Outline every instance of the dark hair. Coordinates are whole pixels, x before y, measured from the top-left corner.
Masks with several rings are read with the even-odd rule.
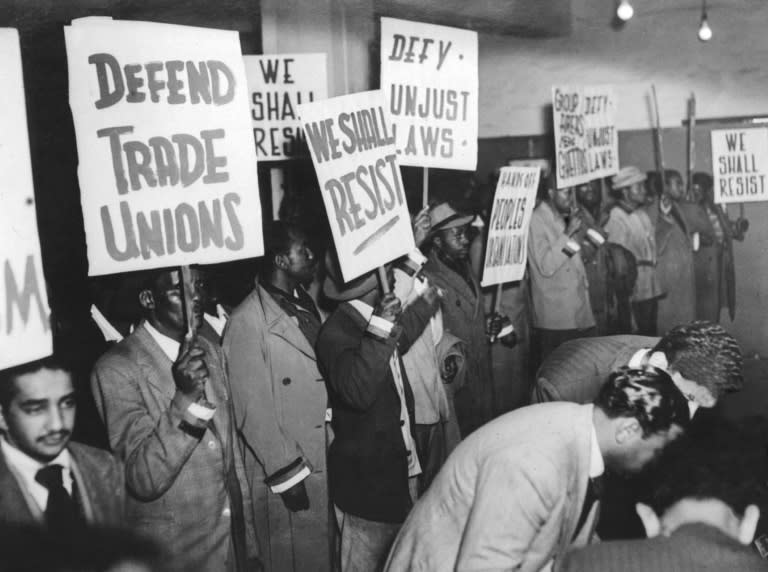
[[[295,225],[281,221],[273,221],[270,225],[265,238],[265,260],[267,263],[267,269],[271,268],[274,264],[274,259],[276,256],[288,253],[293,239],[291,233],[298,228]]]
[[[686,398],[675,385],[670,376],[665,372],[656,368],[634,369],[623,367],[611,373],[607,381],[602,387],[594,403],[610,418],[626,417],[636,419],[642,428],[644,438],[657,433],[669,430],[673,424],[684,428],[688,425],[690,417]]]
[[[72,366],[60,356],[55,354],[51,356],[16,366],[0,371],[0,408],[7,409],[17,392],[15,381],[20,376],[37,372],[43,369],[66,371],[71,374],[73,370]]]
[[[721,325],[707,321],[695,321],[686,325],[676,326],[664,335],[652,351],[665,353],[669,369],[678,372],[684,377],[707,388],[717,400],[723,393],[741,390],[743,386],[743,357],[738,342]]]
[[[656,465],[646,478],[644,500],[660,515],[677,502],[686,498],[722,500],[738,514],[742,514],[749,504],[764,504],[767,498],[768,460],[765,447],[768,430],[768,425],[765,418],[743,420],[738,425],[713,416],[709,416],[704,422],[696,421],[684,436],[669,445],[660,456]]]
[[[710,174],[703,172],[695,172],[692,176],[692,182],[694,185],[698,185],[706,189],[711,190],[713,187],[713,178]]]

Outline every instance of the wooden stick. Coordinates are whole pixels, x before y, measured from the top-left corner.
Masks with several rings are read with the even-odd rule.
[[[382,290],[385,295],[389,293],[390,289],[386,268],[383,266],[379,266],[377,269],[378,276]]]
[[[500,310],[503,287],[503,283],[499,283],[495,292],[493,307],[493,313],[498,314]]]
[[[424,166],[423,171],[423,197],[422,206],[424,207],[429,204],[429,168]]]
[[[663,147],[659,108],[655,84],[651,85],[655,119],[655,124],[656,160],[656,169],[659,177],[660,195],[664,194],[666,189],[665,180],[665,171],[663,153]]]
[[[195,314],[194,309],[195,285],[192,277],[191,268],[188,264],[180,266],[183,285],[183,291],[184,311],[187,329],[186,338],[189,342],[196,336],[197,330],[197,325],[194,318]]]
[[[692,93],[688,103],[688,162],[687,185],[686,193],[688,201],[693,199],[693,183],[692,179],[695,168],[695,131],[696,109],[696,103],[695,94]]]

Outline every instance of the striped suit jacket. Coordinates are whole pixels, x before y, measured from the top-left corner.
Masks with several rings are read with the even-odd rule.
[[[661,338],[630,335],[605,336],[604,337],[584,338],[568,341],[552,352],[538,370],[531,398],[531,403],[541,403],[553,401],[567,401],[585,404],[593,402],[610,373],[619,367],[627,365],[631,358],[638,350],[653,348]]]

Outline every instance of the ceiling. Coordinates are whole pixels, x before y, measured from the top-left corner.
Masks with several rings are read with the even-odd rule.
[[[528,37],[553,37],[569,35],[571,28],[571,0],[375,0],[376,11],[381,15],[477,30],[490,33]]]

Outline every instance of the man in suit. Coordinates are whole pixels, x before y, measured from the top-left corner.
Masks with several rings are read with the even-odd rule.
[[[267,239],[266,266],[263,278],[233,313],[225,333],[223,345],[228,364],[238,431],[243,440],[247,475],[251,488],[263,561],[267,569],[277,571],[330,570],[328,493],[326,467],[326,433],[325,422],[327,399],[324,381],[318,370],[314,347],[321,324],[319,313],[312,299],[302,285],[311,282],[317,268],[317,262],[304,232],[295,226],[277,222],[272,225]]]
[[[412,506],[412,493],[408,478],[420,475],[421,469],[414,438],[414,400],[401,357],[421,334],[438,307],[438,292],[432,285],[403,312],[399,299],[391,292],[382,296],[378,287],[376,273],[371,272],[345,284],[336,264],[329,257],[326,266],[329,273],[322,287],[326,296],[341,303],[321,328],[316,347],[318,360],[328,391],[334,437],[329,452],[329,487],[341,534],[341,571],[380,571],[391,542]],[[390,290],[394,279],[389,272]]]
[[[562,345],[544,362],[537,373],[535,386],[531,398],[532,403],[555,401],[569,401],[579,403],[589,403],[594,400],[609,373],[622,366],[641,367],[646,363],[667,371],[675,383],[690,401],[692,410],[699,406],[711,408],[724,393],[740,390],[743,385],[742,367],[743,361],[741,350],[735,339],[719,325],[702,320],[673,328],[661,338],[625,335],[573,340]]]
[[[649,173],[647,181],[654,201],[646,209],[655,230],[655,238],[657,254],[656,272],[661,290],[666,294],[659,299],[657,323],[660,333],[678,324],[686,323],[696,318],[695,312],[697,293],[694,276],[694,254],[690,226],[684,210],[680,208],[685,192],[682,176],[677,170],[667,169],[664,173],[664,183],[660,184],[658,173]]]
[[[545,197],[533,211],[530,224],[528,246],[528,267],[530,275],[534,330],[537,342],[537,363],[541,363],[553,350],[567,340],[595,335],[595,321],[589,295],[588,279],[579,244],[584,225],[583,214],[575,207],[574,186],[560,189],[549,188]]]
[[[110,445],[125,464],[128,522],[138,531],[163,544],[173,558],[169,565],[174,569],[216,572],[245,569],[246,559],[257,554],[249,503],[245,514],[236,468],[242,473],[242,462],[236,445],[231,400],[221,349],[200,336],[186,341],[181,276],[178,270],[150,271],[138,297],[146,318],[133,333],[108,351],[97,363],[92,373],[91,384],[97,406],[107,428]],[[199,326],[202,319],[197,269],[192,268],[194,313],[189,317]]]
[[[465,370],[465,384],[454,396],[457,417],[461,432],[464,437],[494,416],[494,402],[489,335],[498,333],[501,327],[501,320],[485,315],[483,297],[479,282],[469,262],[469,226],[475,216],[456,211],[448,202],[440,202],[430,209],[431,231],[430,236],[432,248],[423,270],[424,275],[443,292],[442,310],[445,329],[466,343]]]
[[[701,321],[673,328],[661,338],[634,336],[614,336],[574,340],[564,344],[554,352],[538,371],[531,402],[564,401],[587,403],[593,400],[609,373],[622,366],[641,367],[646,363],[665,370],[688,399],[691,416],[698,407],[712,408],[725,393],[740,390],[743,385],[741,350],[736,340],[719,325]],[[633,508],[636,501],[637,484],[609,474],[604,491],[605,502],[599,532],[602,538],[618,538],[638,536],[641,532],[641,524],[635,516]]]
[[[612,541],[595,544],[569,553],[564,559],[560,570],[564,572],[598,572],[664,570],[679,572],[721,571],[732,570],[742,572],[765,571],[768,565],[750,546],[761,514],[756,502],[764,492],[768,470],[763,438],[750,429],[721,422],[704,424],[696,424],[686,436],[665,451],[653,473],[647,504],[638,504],[636,509],[643,522],[648,539]]]
[[[552,560],[557,560],[572,545],[579,546],[589,542],[597,509],[595,498],[598,479],[606,468],[628,472],[638,472],[687,426],[689,419],[685,399],[665,373],[655,369],[639,370],[624,369],[611,375],[593,406],[562,403],[544,404],[518,409],[487,424],[463,441],[451,455],[425,495],[417,503],[393,544],[386,570],[395,571],[410,569],[425,571],[452,570],[517,570],[533,572],[548,568]]]
[[[54,356],[0,372],[0,492],[0,524],[9,525],[45,524],[55,534],[70,533],[87,525],[116,526],[123,524],[125,494],[123,468],[109,453],[70,441],[75,421],[76,407],[75,392],[70,371]]]

